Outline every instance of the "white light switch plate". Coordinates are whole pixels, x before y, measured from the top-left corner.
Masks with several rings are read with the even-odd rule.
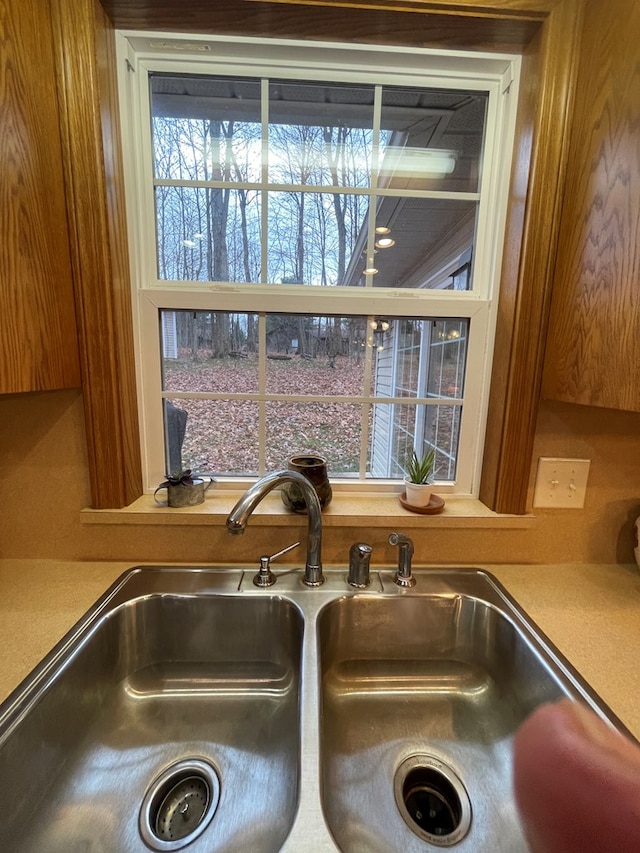
[[[572,459],[541,457],[539,461],[534,494],[533,506],[541,508],[549,507],[562,508],[582,508],[584,504],[590,463],[589,459]]]

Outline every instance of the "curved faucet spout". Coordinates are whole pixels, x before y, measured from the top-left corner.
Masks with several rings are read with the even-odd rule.
[[[249,517],[265,496],[275,488],[287,482],[296,483],[303,493],[307,508],[308,519],[307,556],[303,581],[307,586],[320,586],[325,580],[322,572],[321,551],[322,528],[321,507],[316,491],[311,482],[300,473],[289,470],[283,470],[265,476],[252,485],[242,496],[231,511],[226,522],[227,530],[233,534],[241,534],[245,530]]]

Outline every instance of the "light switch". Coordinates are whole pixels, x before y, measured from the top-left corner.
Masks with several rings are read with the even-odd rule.
[[[534,494],[533,506],[541,508],[549,507],[562,508],[583,508],[584,504],[590,463],[589,459],[572,459],[541,457],[539,461]]]

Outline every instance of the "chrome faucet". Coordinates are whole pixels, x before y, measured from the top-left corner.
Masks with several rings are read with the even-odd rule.
[[[394,533],[390,534],[388,540],[389,544],[399,546],[398,563],[398,568],[394,576],[394,582],[401,587],[412,587],[416,584],[416,580],[412,575],[412,559],[414,551],[414,547],[411,538],[402,533]]]
[[[315,488],[309,480],[300,473],[288,470],[282,470],[263,477],[250,487],[238,501],[227,518],[226,527],[230,533],[236,535],[244,533],[249,517],[265,496],[275,488],[287,482],[293,482],[301,489],[306,503],[308,518],[307,553],[303,584],[312,587],[317,587],[323,584],[325,579],[322,572],[321,551],[322,526],[321,507]]]

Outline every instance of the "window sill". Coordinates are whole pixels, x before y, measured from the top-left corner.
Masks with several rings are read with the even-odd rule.
[[[328,528],[366,528],[387,527],[401,520],[404,528],[530,528],[536,523],[533,515],[507,515],[494,513],[478,500],[450,497],[441,513],[432,515],[414,513],[401,506],[396,495],[370,495],[342,492],[333,495],[333,500],[323,513],[323,527]],[[170,508],[156,504],[152,495],[144,495],[128,506],[121,509],[82,509],[81,522],[88,524],[151,525],[190,526],[224,524],[228,514],[242,493],[222,490],[207,497],[204,503],[194,507]],[[307,524],[305,516],[291,513],[283,506],[279,493],[275,492],[266,496],[253,513],[251,521],[252,526],[303,527]]]

